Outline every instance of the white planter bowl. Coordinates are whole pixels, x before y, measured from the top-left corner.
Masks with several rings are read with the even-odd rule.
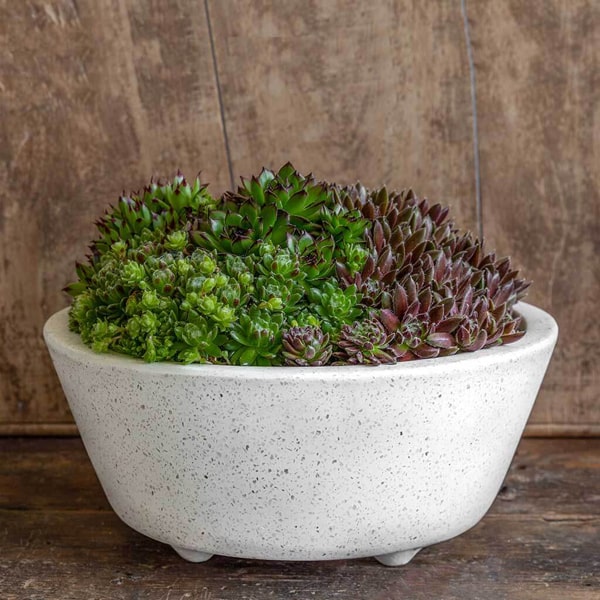
[[[67,328],[67,309],[52,316],[44,326],[45,339],[84,443],[110,503],[121,519],[140,533],[170,545],[185,559],[200,562],[215,554],[237,557],[286,560],[317,560],[375,556],[386,565],[406,564],[420,548],[454,537],[475,525],[486,513],[502,484],[537,394],[557,338],[557,325],[550,315],[522,302],[517,308],[526,320],[527,333],[519,342],[469,354],[375,367],[353,366],[305,368],[154,364],[116,354],[96,354]]]

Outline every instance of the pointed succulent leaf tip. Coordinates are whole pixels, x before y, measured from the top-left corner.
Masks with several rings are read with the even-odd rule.
[[[258,180],[261,186],[261,187],[265,188],[267,184],[275,178],[275,176],[274,172],[270,170],[263,167],[262,171],[261,172],[258,177]]]
[[[412,190],[369,189],[359,183],[345,187],[301,174],[288,162],[278,170],[263,169],[258,175],[243,178],[239,188],[214,199],[200,177],[188,182],[180,171],[170,182],[154,179],[139,192],[123,193],[97,222],[98,238],[92,242],[86,262],[76,264],[77,280],[64,289],[73,297],[68,326],[96,351],[117,351],[147,360],[247,365],[321,366],[328,364],[377,364],[439,357],[517,341],[524,333],[512,306],[525,295],[529,282],[519,278],[508,258],[499,258],[469,233],[461,234],[448,218],[448,208],[417,197]]]

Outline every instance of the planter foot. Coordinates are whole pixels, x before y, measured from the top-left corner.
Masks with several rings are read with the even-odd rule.
[[[199,551],[191,550],[184,548],[172,546],[179,556],[190,562],[197,563],[204,562],[210,559],[214,555]]]
[[[413,549],[375,556],[376,560],[382,564],[386,566],[400,566],[405,565],[410,562],[415,555],[421,550],[421,548]]]

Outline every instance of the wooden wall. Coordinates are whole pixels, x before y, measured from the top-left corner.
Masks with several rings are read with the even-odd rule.
[[[231,178],[291,159],[300,169],[343,182],[412,186],[422,195],[451,204],[458,223],[484,234],[490,246],[512,257],[534,283],[529,299],[555,315],[562,330],[559,344],[528,430],[532,434],[600,434],[600,330],[596,305],[600,292],[600,4],[595,0],[449,0],[426,2],[418,0],[287,0],[275,3],[264,0],[42,0],[0,3],[0,433],[69,433],[75,430],[41,338],[43,320],[68,302],[60,290],[73,276],[74,259],[82,258],[93,233],[92,220],[125,189],[138,188],[153,174],[170,174],[178,167],[193,176],[199,169],[217,192],[230,186]]]

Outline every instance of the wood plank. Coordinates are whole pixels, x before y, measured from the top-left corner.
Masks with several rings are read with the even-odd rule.
[[[173,0],[166,11],[160,3],[131,0],[112,0],[110,4],[87,1],[56,0],[44,3],[0,2],[0,40],[5,52],[0,53],[0,194],[0,423],[63,422],[71,419],[40,334],[44,319],[67,303],[61,289],[74,275],[74,259],[82,259],[93,233],[93,222],[124,189],[140,188],[153,174],[172,175],[179,167],[193,176],[201,167],[218,192],[228,184],[227,163],[205,12],[186,0]]]
[[[0,423],[0,434],[74,433],[66,424],[70,418],[39,333],[46,317],[66,302],[59,289],[72,275],[74,258],[82,257],[94,217],[126,187],[140,186],[152,172],[167,173],[179,165],[191,173],[200,165],[219,190],[229,183],[205,10],[185,0],[175,0],[167,13],[155,2],[112,0],[109,10],[91,1],[56,0],[44,4],[0,3],[0,43],[11,51],[0,55]],[[352,181],[358,173],[367,184],[413,185],[421,193],[452,204],[459,223],[476,229],[468,66],[459,4],[443,3],[334,1],[307,8],[298,0],[278,4],[245,0],[209,2],[235,172],[248,173],[267,163],[275,165],[291,157],[303,170],[313,170],[320,176]],[[591,199],[598,197],[598,127],[593,127],[598,87],[599,6],[593,0],[549,1],[546,8],[519,0],[502,3],[467,1],[477,74],[480,140],[486,237],[502,253],[510,252],[535,282],[530,299],[555,314],[564,333],[527,433],[533,435],[598,435],[600,428],[598,350],[600,339],[591,308],[599,290],[600,205]]]
[[[62,423],[0,423],[0,436],[10,436],[14,437],[29,436],[78,436],[79,432],[76,425],[71,422],[66,422]]]
[[[491,509],[491,514],[507,514],[536,515],[546,521],[551,522],[562,515],[572,517],[580,513],[584,519],[591,515],[599,516],[600,512],[600,439],[526,439],[521,441],[504,484],[496,501]]]
[[[356,598],[391,600],[410,598],[415,600],[436,598],[468,600],[486,599],[594,600],[599,592],[597,545],[600,522],[558,522],[549,524],[538,519],[488,518],[460,538],[425,549],[406,567],[385,568],[372,559],[346,561],[298,562],[260,561],[215,557],[206,563],[195,565],[182,560],[167,546],[147,539],[130,529],[111,514],[90,512],[13,512],[0,510],[2,554],[0,561],[0,583],[5,600],[44,598],[111,600],[134,599],[198,598],[212,600],[320,597],[326,600]]]
[[[425,549],[406,567],[388,570],[371,559],[301,563],[258,561],[217,557],[200,566],[184,562],[168,547],[143,537],[126,526],[109,510],[79,440],[41,439],[11,440],[0,440],[0,547],[0,587],[6,600],[43,598],[115,600],[132,599],[198,598],[208,600],[318,597],[328,599],[366,598],[393,600],[402,598],[493,599],[593,600],[600,592],[598,541],[600,537],[599,477],[600,440],[524,440],[506,484],[519,486],[512,506],[522,506],[515,515],[505,511],[506,500],[499,500],[479,526],[453,540]],[[544,512],[549,506],[554,510],[551,518]]]
[[[592,423],[571,424],[557,423],[538,423],[534,422],[527,425],[524,434],[525,437],[570,437],[574,438],[581,437],[600,437],[600,423],[596,424]]]
[[[358,0],[338,0],[307,5],[303,0],[292,0],[282,3],[251,0],[209,0],[209,5],[234,173],[253,174],[264,165],[276,168],[289,159],[302,171],[344,183],[353,183],[358,178],[371,187],[385,183],[393,187],[412,187],[421,195],[451,204],[457,221],[462,227],[477,230],[476,216],[469,75],[460,3],[425,3],[408,0],[369,3]]]
[[[112,513],[80,438],[5,438],[0,440],[0,456],[4,457],[0,462],[0,508],[6,510],[31,511],[62,510],[66,511],[89,510],[99,510]]]
[[[600,180],[598,168],[600,161],[599,97],[600,93],[600,4],[594,0],[530,2],[523,0],[500,2],[468,1],[476,66],[484,227],[486,239],[501,253],[512,253],[516,262],[534,282],[528,299],[556,316],[562,333],[531,423],[599,429],[600,417],[598,394],[600,387],[600,334],[595,309],[600,290]]]

